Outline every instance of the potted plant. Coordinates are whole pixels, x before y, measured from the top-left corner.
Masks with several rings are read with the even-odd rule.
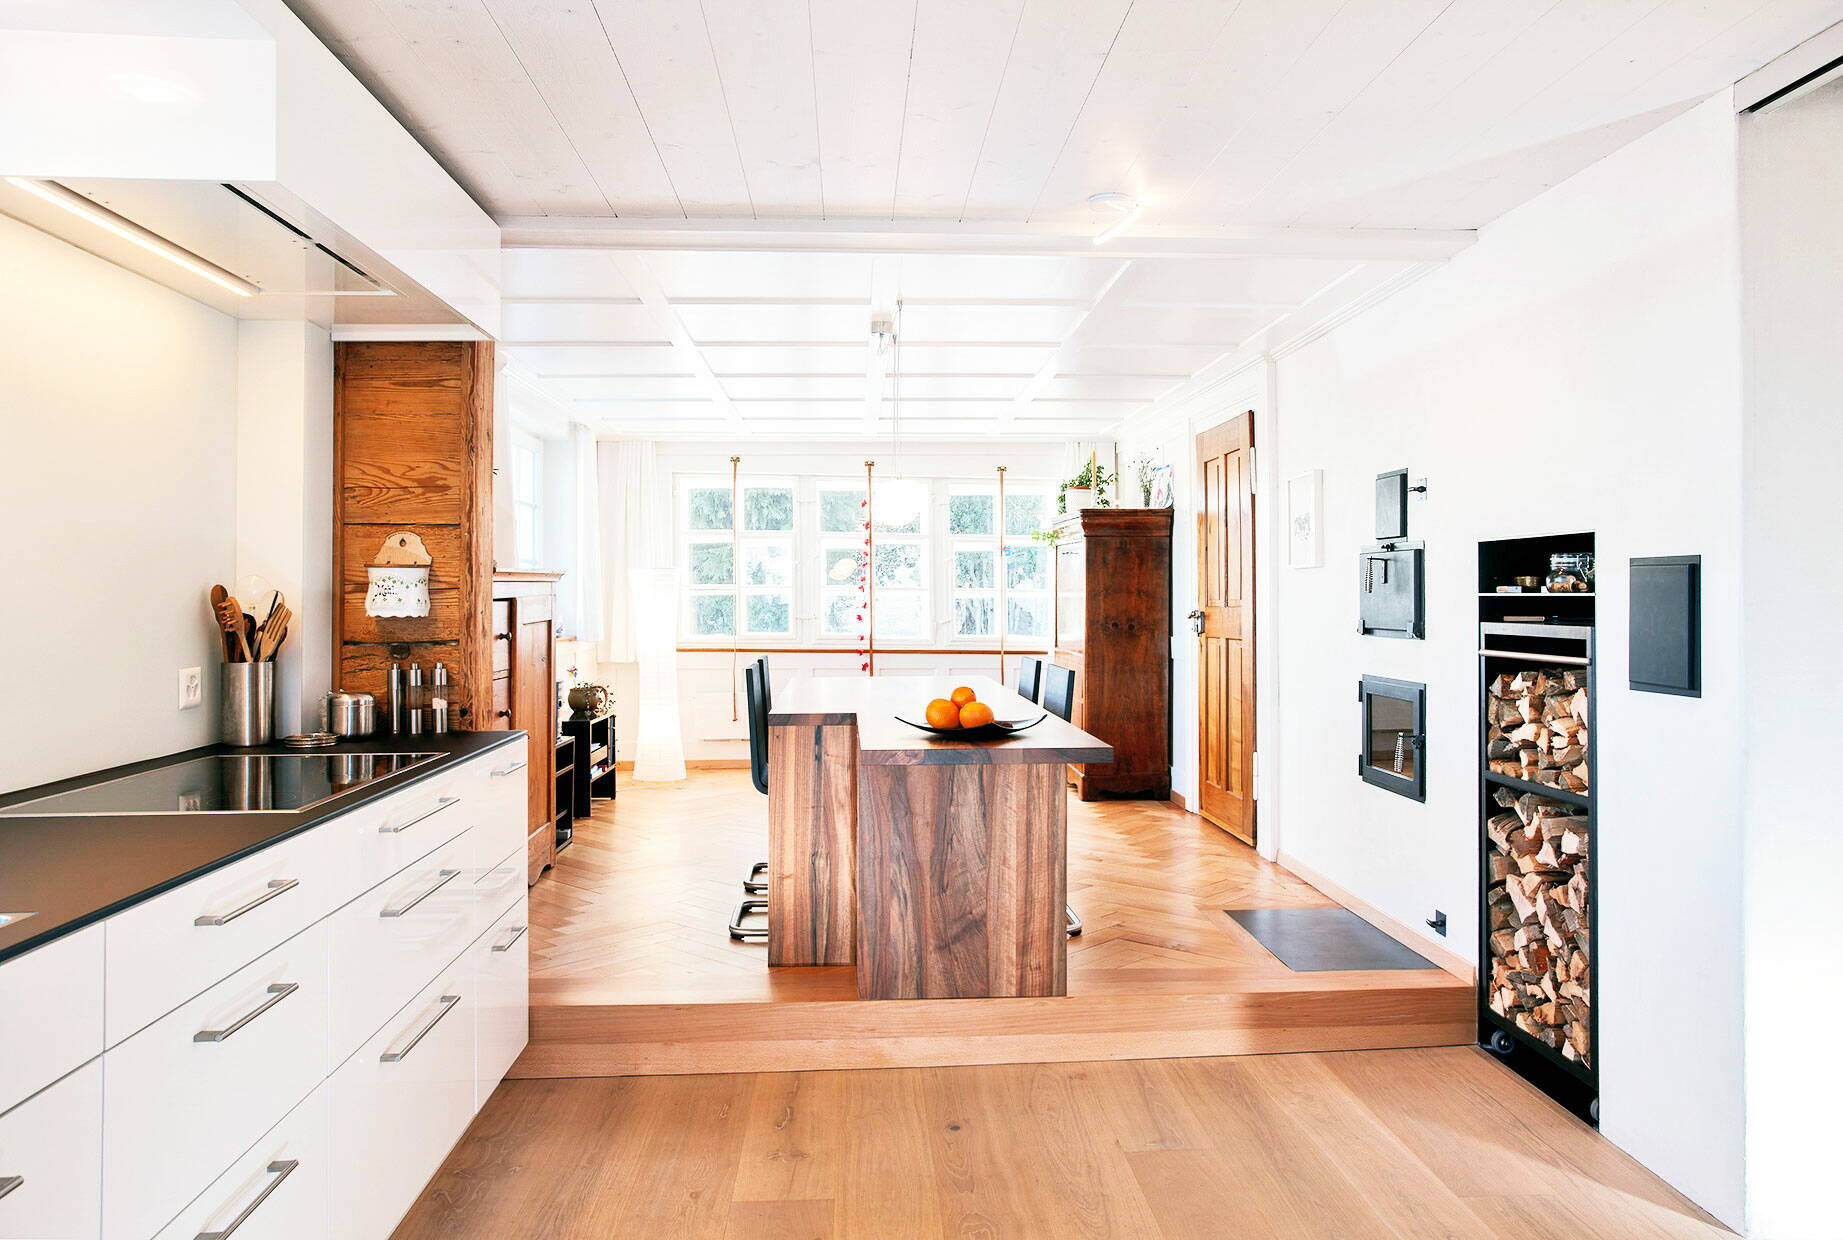
[[[1110,491],[1116,480],[1115,475],[1099,465],[1095,457],[1091,455],[1089,462],[1072,478],[1059,486],[1059,512],[1064,515],[1089,507],[1111,507],[1112,503]]]

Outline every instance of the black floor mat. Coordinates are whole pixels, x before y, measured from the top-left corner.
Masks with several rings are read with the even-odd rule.
[[[1264,908],[1224,911],[1293,971],[1402,970],[1433,969],[1439,967],[1344,908]]]

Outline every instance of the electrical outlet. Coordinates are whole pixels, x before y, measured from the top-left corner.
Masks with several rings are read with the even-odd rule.
[[[1442,937],[1447,935],[1447,916],[1444,911],[1436,909],[1432,918],[1426,920],[1426,924]]]
[[[183,710],[198,708],[202,705],[203,689],[201,667],[180,668],[178,675],[178,709]]]

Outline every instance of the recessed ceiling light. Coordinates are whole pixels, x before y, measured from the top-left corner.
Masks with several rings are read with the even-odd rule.
[[[260,287],[218,266],[55,181],[8,176],[7,183],[82,218],[112,234],[163,258],[239,296],[250,297],[261,291]]]
[[[1107,191],[1090,195],[1087,201],[1091,207],[1109,209],[1119,213],[1119,217],[1091,239],[1095,245],[1102,245],[1133,225],[1143,212],[1143,206],[1129,195],[1118,191]]]

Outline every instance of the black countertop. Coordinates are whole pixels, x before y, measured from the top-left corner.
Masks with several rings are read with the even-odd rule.
[[[437,754],[436,759],[355,787],[299,812],[215,812],[211,813],[0,817],[0,914],[33,914],[0,924],[0,962],[28,951],[390,793],[403,789],[525,734],[517,731],[481,731],[410,737],[376,737],[311,752],[316,754],[417,752]],[[244,749],[215,745],[80,776],[0,796],[1,807],[153,769],[191,758],[220,754],[301,753],[278,745]]]

